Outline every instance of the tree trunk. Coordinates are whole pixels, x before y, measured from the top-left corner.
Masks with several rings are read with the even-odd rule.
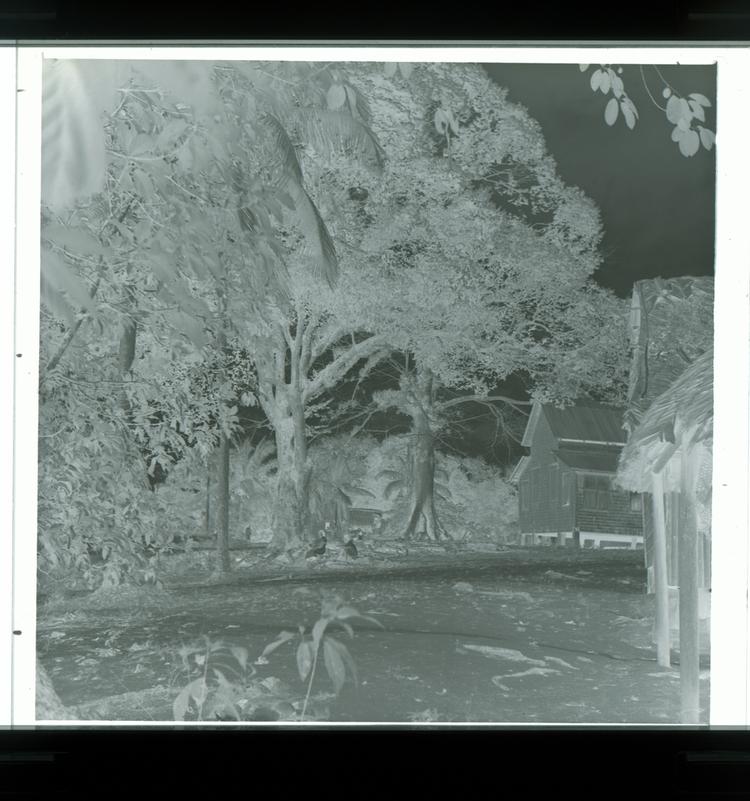
[[[42,664],[37,657],[36,666],[36,703],[35,716],[37,720],[60,720],[73,719],[77,717],[77,712],[65,707],[54,689],[51,679]]]
[[[657,663],[661,666],[670,667],[670,632],[669,609],[669,595],[667,561],[667,541],[663,481],[662,473],[655,473],[652,478],[653,526],[653,551],[655,603],[656,607],[655,622],[655,637],[657,652]]]
[[[678,556],[679,576],[679,622],[680,668],[682,722],[686,724],[698,724],[700,715],[699,692],[699,620],[698,597],[699,580],[698,569],[698,538],[694,494],[695,476],[690,454],[685,452],[687,446],[683,445],[681,485],[679,500],[679,552]]]
[[[311,473],[311,467],[308,463],[305,418],[304,408],[300,392],[296,392],[292,400],[292,409],[294,452],[294,478],[297,503],[296,508],[297,517],[296,522],[296,538],[303,541],[309,539],[308,523],[309,513],[309,484]]]
[[[304,539],[304,532],[307,515],[307,490],[306,441],[303,445],[300,440],[304,441],[304,429],[301,435],[298,430],[299,421],[292,414],[288,414],[274,423],[278,467],[276,496],[274,510],[273,535],[271,543],[272,550],[286,552],[300,546]]]
[[[230,457],[230,445],[229,438],[222,433],[219,448],[218,502],[217,517],[217,530],[216,553],[217,557],[216,572],[224,575],[230,571],[231,565],[229,550],[229,479]]]
[[[217,510],[216,573],[225,574],[230,571],[231,565],[229,554],[229,479],[230,457],[230,442],[226,433],[222,431],[220,436],[219,447],[219,458]],[[227,312],[226,275],[217,286],[217,296],[221,322],[221,326],[218,336],[218,345],[219,351],[222,355],[222,373],[226,378],[226,371],[228,358],[227,335],[228,324],[227,319]]]
[[[124,302],[130,314],[122,322],[118,348],[118,370],[123,384],[120,389],[119,400],[120,405],[126,415],[128,422],[132,421],[132,410],[124,387],[124,383],[132,367],[135,355],[137,334],[136,311],[136,302],[135,295],[132,285],[126,284],[124,292]]]
[[[354,341],[337,354],[333,347],[343,334],[322,315],[311,314],[302,307],[296,309],[293,321],[279,325],[278,331],[270,333],[271,350],[258,369],[260,390],[259,400],[274,430],[277,449],[278,479],[274,510],[274,530],[270,549],[277,552],[295,550],[309,537],[311,525],[309,517],[309,489],[312,470],[307,452],[306,407],[323,393],[332,390],[361,360],[367,360],[363,370],[377,362],[377,354],[385,352],[384,342],[378,337],[372,337],[361,342]],[[327,354],[334,356],[322,370],[312,370],[313,363]]]
[[[211,534],[210,519],[210,494],[211,482],[210,465],[207,465],[206,480],[206,494],[205,503],[204,526],[204,534],[206,539],[210,539]]]
[[[305,366],[301,354],[304,331],[304,320],[299,317],[293,338],[288,332],[284,334],[284,341],[288,347],[284,356],[278,355],[279,364],[287,363],[289,372],[283,371],[283,381],[277,380],[273,408],[265,410],[274,428],[277,451],[278,479],[274,513],[274,529],[271,547],[274,551],[287,552],[297,549],[306,539],[309,506],[308,491],[310,475],[307,452],[307,439],[305,419],[305,403],[303,390]]]
[[[414,444],[412,467],[412,496],[410,506],[410,512],[404,538],[408,540],[415,536],[421,521],[424,521],[424,532],[428,539],[437,541],[442,536],[451,539],[439,521],[435,507],[434,495],[435,459],[434,438],[430,422],[434,399],[432,374],[428,369],[420,368],[417,372],[415,392],[416,400],[412,408]]]

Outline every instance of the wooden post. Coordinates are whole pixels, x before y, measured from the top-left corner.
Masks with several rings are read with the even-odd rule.
[[[655,587],[653,557],[654,528],[653,523],[653,503],[647,502],[647,493],[640,493],[642,522],[642,529],[644,545],[644,563],[647,573],[647,594],[655,594]]]
[[[670,492],[666,494],[665,502],[667,509],[668,551],[668,577],[670,586],[675,586],[679,585],[679,572],[678,568],[679,550],[679,528],[680,524],[679,517],[679,498],[680,496],[678,492]]]
[[[230,441],[226,433],[222,432],[219,443],[219,459],[217,505],[217,525],[216,546],[217,556],[216,573],[225,575],[230,569],[231,565],[229,553],[229,481],[230,459]],[[227,275],[224,271],[216,288],[221,324],[217,339],[218,348],[223,358],[221,372],[224,378],[227,374],[228,353],[227,340],[228,323],[227,318]]]
[[[222,433],[219,448],[218,504],[217,513],[217,539],[216,543],[217,557],[216,571],[223,574],[229,572],[231,565],[229,551],[229,492],[230,442],[226,434]]]
[[[655,638],[657,654],[657,663],[661,666],[670,667],[670,636],[666,533],[663,478],[662,473],[652,473],[653,535],[653,574],[655,598]]]
[[[694,495],[694,472],[690,454],[684,446],[681,456],[681,491],[679,501],[679,538],[678,558],[679,580],[679,626],[682,723],[695,724],[699,723],[699,595],[697,520]]]
[[[210,539],[211,532],[210,527],[210,490],[211,480],[210,465],[207,465],[206,482],[205,510],[204,521],[204,533],[206,540]]]

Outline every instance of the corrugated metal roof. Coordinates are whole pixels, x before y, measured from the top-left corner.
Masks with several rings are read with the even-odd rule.
[[[587,401],[578,401],[576,405],[561,409],[545,404],[543,410],[553,433],[559,439],[606,443],[626,443],[626,433],[623,427],[623,409],[604,406]]]
[[[579,470],[612,473],[616,473],[620,451],[619,447],[609,449],[581,449],[577,450],[565,449],[559,449],[555,455],[565,464],[574,469]]]

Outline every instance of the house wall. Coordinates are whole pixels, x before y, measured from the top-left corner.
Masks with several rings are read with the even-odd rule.
[[[518,486],[519,512],[519,525],[522,534],[561,533],[572,532],[575,527],[582,531],[629,536],[643,536],[643,523],[640,502],[634,511],[631,507],[630,492],[612,490],[607,495],[607,509],[587,509],[585,491],[579,487],[578,475],[574,470],[558,462],[553,452],[557,449],[558,443],[545,416],[541,413],[530,446],[529,458]]]
[[[609,491],[606,495],[607,509],[593,509],[588,507],[584,500],[584,490],[578,487],[577,491],[576,516],[576,525],[582,531],[586,531],[633,536],[643,536],[643,518],[639,499],[637,511],[631,510],[631,493],[624,491]]]
[[[572,531],[575,518],[576,484],[574,471],[558,463],[553,453],[558,444],[543,413],[539,419],[530,448],[530,457],[519,485],[519,524],[522,533],[535,533],[548,532],[555,533]],[[567,496],[563,500],[563,490]]]

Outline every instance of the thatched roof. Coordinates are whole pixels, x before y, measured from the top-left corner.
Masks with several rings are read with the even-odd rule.
[[[686,276],[668,279],[657,278],[637,282],[634,287],[630,323],[633,350],[628,397],[628,408],[625,414],[624,425],[629,432],[634,432],[653,401],[662,395],[697,358],[712,347],[713,323],[713,278]]]
[[[620,457],[617,481],[623,488],[639,492],[650,491],[651,473],[660,461],[678,448],[691,448],[698,443],[711,444],[713,429],[713,350],[708,350],[695,361],[669,388],[653,401],[631,436]]]

